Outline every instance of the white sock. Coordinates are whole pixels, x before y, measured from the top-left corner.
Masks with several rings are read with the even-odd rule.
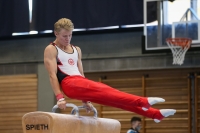
[[[148,97],[147,100],[148,98],[148,103],[151,105],[153,105],[159,102],[165,102],[165,99],[157,97]]]
[[[161,109],[160,112],[164,117],[169,117],[167,116],[174,115],[176,112],[176,110],[172,109]],[[159,121],[161,120],[155,119],[153,120],[157,123],[161,122]]]
[[[165,99],[157,97],[148,97],[147,99],[149,104],[152,105],[153,105],[159,102],[165,102]],[[143,107],[141,108],[145,111],[149,110],[147,108]]]
[[[175,109],[161,109],[160,112],[164,117],[169,117],[167,116],[173,115],[177,112],[176,111]]]

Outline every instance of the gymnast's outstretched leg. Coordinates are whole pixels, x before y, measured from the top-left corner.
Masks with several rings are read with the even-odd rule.
[[[110,103],[109,101],[107,102],[106,103],[100,100],[99,101],[97,100],[93,100],[94,104],[95,103],[101,104],[104,103],[104,105],[110,106],[118,108],[132,112],[134,112],[140,115],[150,118],[155,119],[153,120],[157,123],[161,121],[162,119],[171,115],[175,115],[173,114],[177,111],[173,109],[161,109],[159,110],[151,107],[146,111],[145,111],[140,107],[129,106],[125,105],[120,105],[116,103],[118,102],[114,103]]]
[[[70,98],[78,99],[81,100],[88,100],[93,101],[93,99],[98,99],[96,100],[102,99],[106,102],[105,103],[108,101],[112,103],[118,102],[117,103],[117,104],[122,105],[133,106],[137,107],[141,107],[145,110],[146,110],[152,105],[158,102],[164,102],[165,100],[161,98],[152,98],[142,97],[138,96],[123,92],[101,83],[92,81],[87,79],[80,76],[68,76],[68,77],[64,79],[61,83],[61,87],[62,87],[64,93]]]
[[[148,108],[152,105],[158,102],[164,102],[164,99],[160,98],[152,98],[142,97],[134,95],[119,91],[111,87],[101,83],[92,81],[87,79],[80,76],[69,76],[62,81],[61,86],[63,90],[64,93],[70,98],[87,101],[90,101],[105,105],[111,106],[114,107],[122,108],[122,109],[138,113],[140,114],[154,119],[155,112],[156,111],[152,109],[148,112]],[[165,116],[160,115],[157,120],[160,120]],[[158,114],[157,112],[157,117],[161,112]],[[141,114],[141,110],[142,110],[142,114]]]

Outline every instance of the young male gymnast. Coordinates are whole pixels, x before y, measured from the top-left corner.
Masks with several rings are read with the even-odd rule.
[[[92,107],[91,102],[114,107],[133,112],[154,119],[155,122],[160,122],[163,118],[173,114],[177,111],[173,109],[162,109],[160,110],[152,108],[151,106],[159,102],[164,102],[165,100],[161,98],[157,97],[142,97],[122,92],[104,84],[97,82],[92,81],[88,79],[84,76],[81,58],[82,54],[81,55],[81,50],[79,47],[71,45],[70,42],[72,37],[72,33],[74,28],[72,21],[66,18],[60,18],[54,25],[54,32],[56,39],[45,48],[44,55],[44,63],[47,70],[49,74],[50,82],[55,95],[57,99],[57,104],[60,109],[65,109],[67,103],[60,89],[60,87],[66,96],[73,99],[82,100],[83,104],[87,107],[87,112],[91,111]]]

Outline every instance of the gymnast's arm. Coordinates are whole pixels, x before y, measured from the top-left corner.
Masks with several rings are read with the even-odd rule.
[[[81,49],[80,48],[76,46],[78,53],[78,60],[77,64],[79,71],[83,77],[85,77],[84,74],[83,70],[82,61],[81,62],[82,56]]]
[[[82,61],[81,62],[82,56],[81,49],[80,48],[76,46],[78,53],[78,60],[77,64],[79,71],[83,77],[85,77],[84,74],[83,70]],[[93,106],[91,102],[89,101],[82,101],[83,103],[83,107],[84,105],[86,107],[86,111],[89,113],[92,109]]]
[[[52,45],[48,45],[45,49],[44,54],[44,63],[49,75],[51,85],[55,95],[61,94],[60,87],[57,77],[56,72],[57,74],[57,61],[56,63],[57,52],[56,48]],[[66,102],[64,99],[63,101],[57,102],[58,107],[61,109],[65,109],[66,107]]]

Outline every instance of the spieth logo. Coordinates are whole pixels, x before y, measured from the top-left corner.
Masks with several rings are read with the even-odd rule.
[[[27,124],[26,126],[26,130],[48,130],[48,124],[37,124],[35,125],[31,124]]]
[[[68,62],[70,65],[74,65],[74,63],[73,59],[70,58],[68,61]]]

